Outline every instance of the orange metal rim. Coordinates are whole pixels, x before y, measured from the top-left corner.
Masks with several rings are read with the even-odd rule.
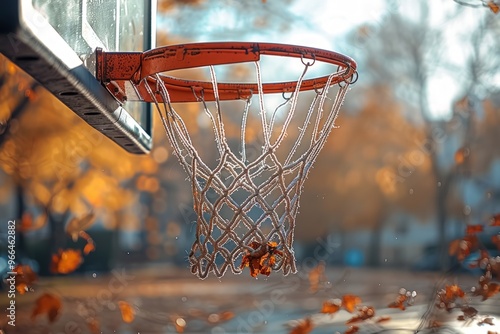
[[[117,99],[122,101],[129,100],[139,100],[152,103],[154,99],[149,93],[145,85],[149,85],[152,91],[156,93],[158,83],[153,79],[154,75],[178,69],[258,61],[261,55],[302,58],[302,63],[311,65],[315,62],[322,62],[338,66],[339,70],[334,76],[330,84],[351,83],[357,75],[356,71],[357,65],[353,59],[340,53],[315,48],[284,44],[268,43],[233,42],[212,42],[184,44],[161,47],[140,53],[136,52],[105,52],[97,49],[97,77]],[[215,99],[212,82],[186,80],[166,75],[160,75],[156,77],[161,79],[169,91],[170,102],[196,102],[200,97],[196,92],[202,92],[204,100],[209,101]],[[223,100],[244,99],[258,92],[258,85],[253,83],[217,83],[218,99]],[[297,81],[266,83],[262,84],[264,94],[290,92],[296,89]],[[328,82],[330,76],[324,76],[311,79],[303,80],[300,87],[301,91],[307,90],[320,89]],[[127,94],[130,89],[132,85],[135,94]],[[157,99],[160,103],[162,98],[158,94]]]

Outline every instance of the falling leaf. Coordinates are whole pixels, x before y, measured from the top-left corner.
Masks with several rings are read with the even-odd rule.
[[[46,293],[41,296],[35,301],[35,307],[32,312],[31,319],[34,320],[38,315],[42,314],[47,313],[47,316],[50,323],[54,322],[58,316],[61,308],[61,302],[59,298],[49,293]]]
[[[490,219],[490,226],[500,226],[500,213],[495,215]]]
[[[39,218],[41,219],[38,219],[34,220],[32,214],[28,212],[24,212],[22,216],[20,226],[18,227],[18,231],[21,232],[26,232],[38,229],[42,227],[45,223],[46,219],[46,215],[42,214]]]
[[[324,261],[320,261],[317,266],[312,269],[309,273],[308,277],[309,279],[310,291],[313,293],[317,292],[322,281],[326,280],[325,274],[325,265]]]
[[[102,332],[100,329],[100,325],[98,320],[94,318],[89,318],[91,319],[87,319],[87,326],[92,334],[102,334]]]
[[[455,152],[455,161],[457,165],[459,165],[463,164],[466,160],[470,153],[470,151],[468,147],[462,147]]]
[[[269,276],[271,272],[271,269],[275,266],[276,262],[276,256],[282,257],[284,253],[277,249],[277,242],[269,242],[264,245],[258,242],[254,241],[247,245],[255,251],[247,251],[242,260],[240,267],[242,269],[249,266],[250,272],[251,277],[257,277],[259,273],[263,275]]]
[[[342,297],[342,305],[347,311],[351,313],[355,311],[357,305],[361,303],[361,298],[355,295],[349,294],[347,294]]]
[[[79,233],[80,231],[84,231],[90,227],[94,222],[94,218],[95,216],[93,212],[91,212],[86,215],[80,218],[74,217],[66,226],[66,231],[72,238],[75,243],[78,239]]]
[[[20,265],[18,264],[13,270],[16,274],[15,282],[16,286],[16,290],[21,294],[23,294],[28,291],[30,291],[32,285],[38,278],[36,274],[29,265]]]
[[[455,240],[450,243],[449,251],[449,255],[456,256],[459,261],[462,261],[473,252],[477,250],[479,246],[479,241],[476,234],[471,234],[464,237],[465,238]]]
[[[483,232],[484,228],[483,229],[483,225],[467,225],[466,230],[466,235],[469,235]]]
[[[494,319],[490,317],[487,317],[485,318],[479,322],[478,321],[478,325],[485,325],[485,324],[493,326],[495,325],[493,321]]]
[[[492,242],[496,245],[499,250],[500,250],[500,235],[495,235],[491,237]]]
[[[123,321],[127,323],[131,323],[134,319],[135,317],[135,313],[133,307],[128,303],[124,301],[119,301],[118,304],[121,314]]]
[[[333,300],[325,301],[323,304],[321,311],[321,313],[329,314],[333,314],[339,311],[342,305],[342,301],[339,299],[331,299]]]
[[[83,253],[86,255],[87,255],[91,252],[95,250],[95,246],[94,243],[87,243],[84,247]]]
[[[293,328],[292,329],[289,334],[307,334],[311,332],[314,327],[312,322],[310,318],[305,318],[307,319],[302,320]]]
[[[80,266],[83,261],[80,250],[71,249],[61,250],[61,248],[57,254],[52,254],[51,271],[52,273],[67,274],[72,272],[76,270]]]
[[[496,3],[492,0],[491,0],[487,2],[487,5],[491,11],[495,14],[498,14],[500,12],[500,8],[499,4]]]

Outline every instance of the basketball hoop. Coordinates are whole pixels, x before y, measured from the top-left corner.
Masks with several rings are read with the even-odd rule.
[[[119,101],[134,100],[154,103],[158,110],[168,138],[181,164],[189,175],[193,192],[194,210],[197,214],[196,235],[189,257],[192,273],[203,279],[211,272],[221,278],[229,267],[233,273],[240,273],[248,266],[252,276],[269,275],[272,270],[282,270],[285,275],[296,272],[293,244],[295,221],[305,179],[331,131],[349,86],[357,80],[356,64],[351,58],[331,51],[299,46],[263,43],[196,43],[159,48],[141,53],[116,53],[97,50],[97,77]],[[199,106],[200,115],[210,126],[215,144],[215,154],[206,158],[191,136],[185,118],[174,103],[194,102]],[[291,81],[265,82],[262,78],[262,56],[296,59],[296,65],[300,70],[297,78]],[[217,81],[216,65],[253,63],[255,81],[248,83],[226,83]],[[164,72],[195,67],[209,67],[210,81],[186,80],[171,76]],[[227,134],[227,120],[234,116],[235,101],[241,101],[239,135],[233,140]],[[329,65],[329,73],[309,79],[308,73],[319,64]],[[250,130],[258,135],[250,140]],[[232,101],[227,109],[224,101]],[[255,150],[249,155],[250,146]]]

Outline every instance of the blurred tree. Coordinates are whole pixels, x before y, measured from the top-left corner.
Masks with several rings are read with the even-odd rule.
[[[425,153],[414,147],[414,141],[425,137],[424,128],[415,125],[403,117],[401,111],[402,106],[396,101],[389,88],[382,85],[377,85],[364,88],[357,87],[353,95],[359,96],[356,110],[344,111],[337,121],[339,128],[334,129],[305,185],[306,193],[303,197],[297,228],[297,234],[306,239],[315,238],[322,233],[368,229],[372,231],[369,249],[369,264],[377,266],[381,257],[381,236],[385,223],[393,212],[404,211],[423,219],[430,215],[431,199],[428,194],[433,185],[428,177],[430,170],[430,161]]]
[[[405,116],[425,125],[425,137],[415,144],[423,148],[430,161],[433,178],[435,202],[434,207],[436,217],[439,243],[445,248],[447,238],[446,229],[449,213],[447,209],[450,199],[450,191],[459,174],[454,157],[455,151],[470,141],[471,131],[470,114],[450,120],[437,119],[433,112],[434,107],[430,98],[431,88],[430,83],[432,79],[444,73],[455,76],[455,83],[465,82],[463,91],[474,100],[479,96],[485,96],[485,85],[498,75],[498,63],[500,59],[493,50],[498,50],[498,29],[491,12],[478,17],[478,24],[465,33],[461,39],[461,48],[471,48],[467,61],[456,64],[456,57],[448,56],[454,52],[451,43],[445,43],[448,35],[442,24],[437,27],[432,20],[434,7],[428,2],[413,3],[411,13],[391,2],[387,2],[389,12],[378,25],[365,25],[355,31],[352,36],[359,47],[359,59],[365,70],[369,70],[371,81],[385,84],[395,91],[398,98],[405,104]],[[452,32],[462,21],[462,7],[455,11],[439,13],[448,23]],[[441,262],[446,269],[446,252],[443,248]],[[377,38],[369,38],[376,34]]]
[[[18,191],[17,200],[18,212],[14,214],[19,218],[29,210],[34,217],[32,228],[39,228],[48,223],[52,240],[51,247],[53,252],[62,247],[66,237],[64,230],[65,223],[73,216],[79,217],[93,210],[105,227],[113,229],[124,223],[124,216],[120,214],[136,198],[131,189],[131,181],[135,176],[138,181],[133,186],[142,191],[155,191],[159,188],[155,184],[157,164],[152,155],[136,156],[127,153],[81,120],[44,89],[33,90],[34,82],[2,56],[0,77],[7,76],[8,80],[0,87],[2,91],[10,91],[9,98],[17,102],[10,103],[7,99],[3,100],[0,109],[5,130],[1,137],[1,150],[0,167],[9,177]],[[24,113],[17,112],[24,105]]]

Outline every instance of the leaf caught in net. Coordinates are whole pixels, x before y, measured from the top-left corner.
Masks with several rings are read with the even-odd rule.
[[[31,316],[32,321],[39,315],[46,313],[49,321],[51,323],[55,321],[59,314],[62,304],[59,298],[49,293],[46,293],[41,296],[35,301],[35,306],[33,310]]]
[[[71,249],[61,250],[60,248],[58,254],[52,254],[51,269],[51,273],[67,274],[72,272],[76,270],[80,266],[83,261],[82,256],[80,250]]]
[[[346,321],[346,324],[350,324],[360,322],[369,319],[373,318],[375,314],[375,310],[373,307],[369,306],[365,306],[358,308],[358,312],[357,315]]]
[[[118,304],[121,314],[123,321],[127,323],[131,323],[134,320],[135,316],[135,312],[132,306],[128,303],[124,301],[119,301]]]
[[[276,248],[278,246],[276,242],[269,242],[266,244],[262,244],[253,240],[248,246],[255,250],[251,252],[247,250],[247,254],[243,258],[240,267],[242,269],[249,266],[251,276],[256,277],[260,274],[264,275],[269,276],[273,267],[276,263],[276,256],[281,256],[284,254]]]

